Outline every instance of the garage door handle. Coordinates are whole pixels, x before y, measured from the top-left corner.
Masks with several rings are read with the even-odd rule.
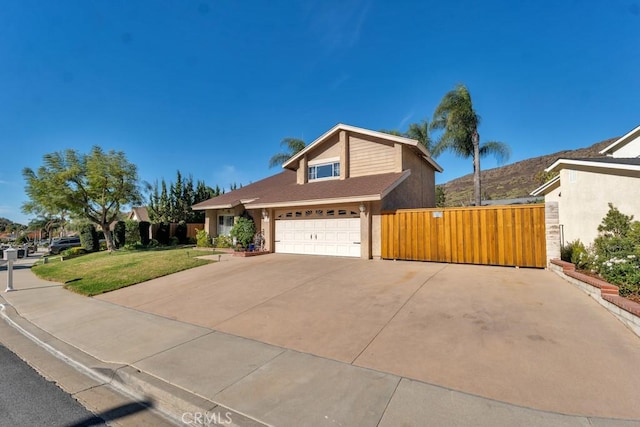
[[[280,242],[280,240],[274,240],[274,242]]]
[[[353,242],[353,244],[361,244],[361,242]]]

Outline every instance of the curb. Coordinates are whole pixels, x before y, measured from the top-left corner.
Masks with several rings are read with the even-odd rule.
[[[19,315],[13,306],[0,297],[0,317],[18,332],[58,359],[101,384],[106,385],[128,398],[141,402],[145,401],[150,402],[148,409],[173,424],[179,426],[209,426],[221,424],[240,427],[264,427],[269,425],[258,421],[150,375],[130,365],[103,362],[78,349],[67,344],[35,326]]]

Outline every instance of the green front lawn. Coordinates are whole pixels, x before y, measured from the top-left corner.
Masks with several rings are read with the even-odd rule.
[[[204,254],[200,251],[189,249],[155,249],[151,250],[103,252],[94,253],[63,261],[56,257],[51,259],[49,263],[36,265],[32,269],[37,276],[43,279],[64,283],[66,288],[78,293],[91,296],[107,292],[184,270],[210,263],[210,261],[194,258]]]

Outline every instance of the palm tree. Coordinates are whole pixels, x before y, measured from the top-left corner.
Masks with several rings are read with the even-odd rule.
[[[430,153],[435,157],[435,154],[432,153],[434,148],[432,139],[429,134],[429,122],[425,119],[418,123],[414,123],[410,124],[405,136],[412,139],[418,140],[427,150]]]
[[[281,165],[284,163],[296,154],[305,148],[306,144],[305,144],[304,140],[295,138],[287,137],[281,141],[280,145],[287,147],[287,153],[278,153],[271,157],[269,161],[269,167],[272,168],[276,166]]]
[[[450,150],[460,157],[473,158],[474,181],[474,190],[475,206],[481,206],[480,158],[492,153],[500,163],[508,160],[510,153],[510,147],[503,142],[491,141],[480,144],[480,137],[478,129],[481,119],[474,109],[468,89],[464,85],[460,84],[445,95],[436,109],[430,128],[444,131],[434,148],[434,156],[446,150]]]

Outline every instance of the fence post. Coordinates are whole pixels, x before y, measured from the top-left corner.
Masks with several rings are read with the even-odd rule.
[[[548,266],[551,259],[560,258],[561,243],[560,240],[559,211],[558,202],[545,202],[545,232],[546,244],[547,266]]]

